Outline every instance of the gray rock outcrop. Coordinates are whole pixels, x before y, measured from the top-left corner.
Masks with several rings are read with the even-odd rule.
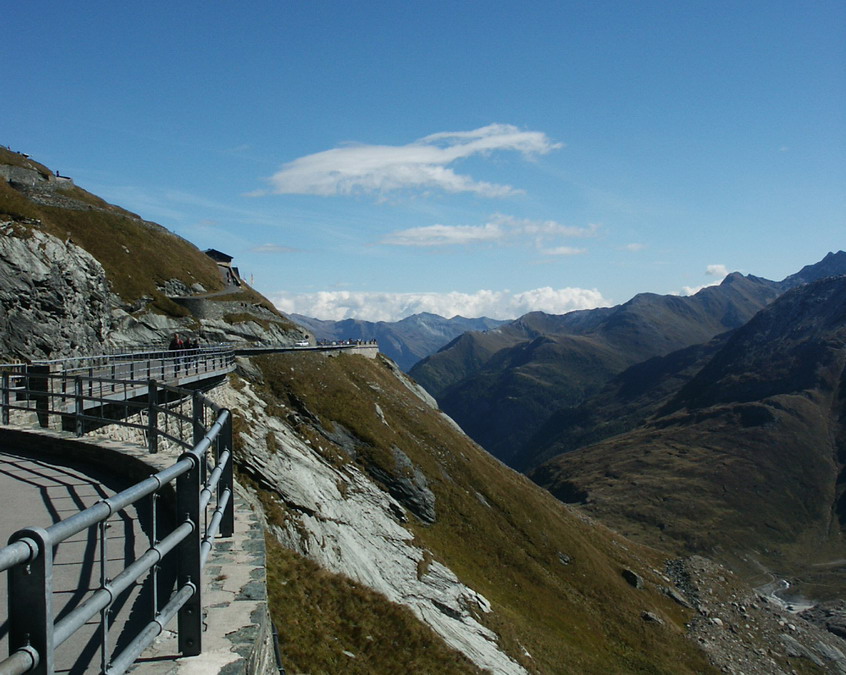
[[[16,230],[21,227],[9,222],[0,222],[0,353],[7,358],[53,358],[93,352],[102,349],[111,325],[111,294],[104,270],[96,259],[81,248],[33,228],[25,233]]]
[[[38,221],[17,222],[0,221],[0,361],[50,359],[99,353],[105,348],[127,348],[167,343],[173,332],[188,332],[199,335],[203,342],[266,342],[274,344],[288,344],[302,338],[301,332],[291,328],[265,307],[242,301],[196,298],[206,309],[201,316],[173,317],[147,310],[151,298],[142,298],[128,303],[112,292],[104,268],[92,255],[69,239],[63,240],[41,230]],[[169,281],[171,290],[194,290]]]
[[[401,449],[394,447],[392,451],[394,456],[394,471],[386,471],[375,465],[368,466],[368,472],[388,489],[389,493],[424,523],[430,524],[436,522],[435,496],[429,487],[426,477],[422,472]]]
[[[236,387],[220,387],[210,394],[222,405],[237,411],[242,420],[238,464],[278,498],[289,514],[283,525],[270,524],[271,531],[283,545],[317,562],[323,568],[345,575],[383,594],[390,600],[407,606],[449,644],[486,671],[499,674],[523,674],[526,670],[499,648],[497,635],[477,618],[491,611],[488,599],[461,582],[455,573],[414,542],[414,534],[404,527],[404,505],[390,491],[381,488],[353,463],[336,464],[323,456],[317,442],[297,433],[288,418],[302,421],[308,413],[292,409],[288,414],[267,415],[263,399],[245,380]],[[404,452],[395,448],[396,471],[405,473],[420,495],[426,492]]]

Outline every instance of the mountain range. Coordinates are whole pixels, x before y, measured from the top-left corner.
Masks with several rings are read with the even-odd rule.
[[[735,562],[734,567],[764,581],[771,570],[800,584],[812,597],[841,596],[846,579],[841,564],[846,548],[846,326],[846,276],[836,276],[798,286],[785,293],[741,327],[704,345],[642,363],[624,372],[599,394],[556,422],[557,433],[547,428],[547,454],[554,457],[531,472],[531,477],[564,501],[583,504],[585,509],[621,531],[659,546],[704,552]]]
[[[238,359],[238,371],[206,394],[232,411],[239,490],[262,519],[267,553],[268,606],[279,631],[282,663],[289,672],[432,673],[719,672],[683,627],[696,610],[681,605],[660,588],[674,583],[665,575],[663,557],[578,516],[545,491],[498,462],[471,441],[391,359],[319,350],[293,350],[288,353]],[[189,332],[204,341],[262,340],[272,344],[296,342],[303,334],[248,285],[228,289],[213,262],[196,247],[163,228],[98,198],[25,156],[0,148],[0,360],[55,358],[164,342],[175,332]],[[623,575],[624,570],[644,581],[637,589]],[[257,593],[262,580],[254,579],[247,592]]]
[[[456,316],[448,319],[432,313],[418,313],[394,322],[373,322],[355,319],[348,319],[337,321],[316,319],[298,314],[289,314],[291,319],[311,332],[317,340],[338,341],[351,339],[367,341],[376,340],[381,351],[396,362],[406,373],[421,359],[435,352],[458,336],[469,331],[486,331],[506,322],[485,317],[472,319]]]
[[[468,332],[413,367],[409,373],[437,399],[441,407],[475,440],[502,461],[522,470],[551,455],[543,447],[553,432],[548,426],[552,421],[573,415],[580,404],[600,392],[607,383],[634,365],[706,343],[720,334],[740,327],[786,290],[810,281],[846,271],[846,252],[829,253],[824,259],[779,282],[732,272],[717,286],[708,287],[689,297],[643,293],[616,307],[578,311],[563,315],[551,315],[535,312],[486,332]]]

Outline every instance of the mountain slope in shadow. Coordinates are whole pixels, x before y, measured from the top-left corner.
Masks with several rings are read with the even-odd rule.
[[[825,565],[846,555],[843,535],[846,513],[846,277],[833,277],[793,289],[730,335],[704,366],[639,427],[553,459],[533,471],[530,477],[564,501],[583,503],[588,511],[627,534],[659,545],[717,555],[750,573],[759,565],[802,579],[817,596],[846,587],[846,577]]]

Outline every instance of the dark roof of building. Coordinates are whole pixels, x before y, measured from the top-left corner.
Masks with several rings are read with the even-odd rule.
[[[228,263],[232,261],[233,257],[229,255],[215,249],[208,249],[203,252],[217,262]]]

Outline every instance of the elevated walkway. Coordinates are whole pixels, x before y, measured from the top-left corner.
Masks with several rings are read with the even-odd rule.
[[[232,345],[236,356],[254,356],[266,354],[296,352],[321,352],[330,354],[351,353],[360,354],[374,359],[378,353],[378,344],[366,342],[348,342],[337,344],[324,344],[304,346],[254,344],[246,344]]]
[[[0,426],[0,487],[5,508],[0,510],[0,541],[5,542],[20,525],[23,512],[29,525],[47,526],[172,464],[176,457],[170,451],[152,455],[138,444],[116,441],[103,436],[77,438],[74,434],[46,429]],[[271,625],[267,611],[263,530],[248,493],[236,485],[234,537],[215,545],[204,572],[205,596],[203,653],[194,657],[180,657],[175,631],[167,630],[144,652],[130,671],[139,675],[215,673],[277,673]],[[76,587],[93,588],[99,583],[95,542],[88,536],[61,545],[56,562],[56,592],[62,607],[71,608],[80,602]],[[92,624],[57,654],[57,671],[100,673],[99,653],[91,647],[97,626]],[[114,561],[134,558],[146,545],[149,533],[149,519],[139,518],[134,510],[111,526],[123,529],[112,537],[115,541],[134,540],[131,550],[122,544],[109,554]],[[140,588],[121,602],[121,611],[112,614],[113,629],[122,632],[130,619],[135,603],[149,602],[149,597],[141,597]],[[0,624],[0,656],[8,653],[6,621]],[[0,575],[0,608],[7,604],[5,575]],[[125,632],[129,633],[138,625],[130,624]]]
[[[15,658],[0,664],[1,673],[43,672],[236,673],[278,673],[266,598],[263,530],[249,503],[249,495],[232,482],[231,415],[198,393],[177,385],[214,382],[234,368],[234,355],[230,349],[188,354],[95,357],[80,365],[66,361],[3,368],[0,435],[0,489],[5,496],[0,538],[14,533],[15,545],[0,549],[0,569],[10,569],[4,593],[12,588],[9,617],[0,626],[0,640],[7,641]],[[20,562],[32,557],[33,545],[43,539],[48,548],[46,573],[35,574],[47,592],[45,609],[39,611],[38,588],[17,591],[21,578]],[[33,643],[21,638],[21,623],[34,623]],[[34,589],[33,617],[27,608]],[[108,608],[98,620],[96,607]]]

